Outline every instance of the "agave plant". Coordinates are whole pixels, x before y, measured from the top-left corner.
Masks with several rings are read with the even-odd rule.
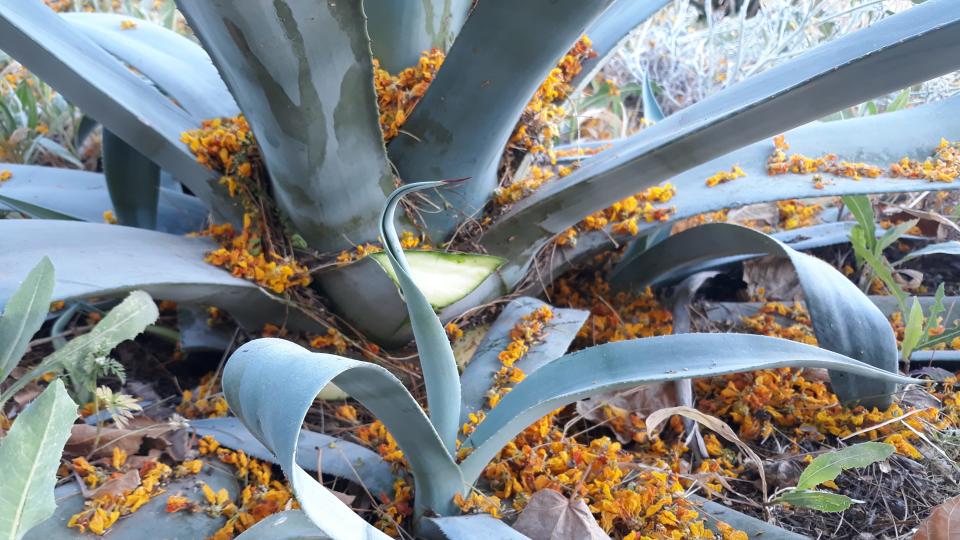
[[[415,484],[415,520],[423,521],[425,535],[430,529],[426,522],[453,538],[477,536],[456,536],[451,529],[503,536],[511,530],[491,519],[457,522],[454,496],[467,494],[490,460],[523,429],[550,411],[597,393],[649,383],[782,366],[817,366],[892,384],[912,380],[827,350],[778,338],[731,334],[686,334],[609,343],[569,354],[542,365],[513,387],[462,441],[457,439],[459,418],[470,411],[469,400],[461,398],[461,382],[452,350],[440,320],[414,280],[393,224],[396,205],[404,193],[439,186],[440,182],[409,184],[397,190],[388,200],[380,222],[386,254],[407,305],[420,356],[429,407],[429,417],[397,378],[379,365],[321,353],[313,353],[293,343],[278,339],[259,339],[242,346],[229,359],[224,370],[223,388],[228,404],[254,436],[273,453],[292,485],[305,515],[323,533],[333,538],[386,537],[337,499],[295,462],[301,425],[317,394],[331,381],[371,410],[394,436],[409,464]],[[302,535],[305,519],[288,517],[287,521],[273,520],[245,533],[251,537],[285,537],[281,532],[290,527]],[[838,272],[821,261],[783,247],[802,271]],[[669,358],[669,368],[665,370],[663,360]],[[467,371],[464,379],[478,373]]]
[[[402,227],[421,227],[438,246],[485,209],[498,184],[498,163],[528,102],[564,52],[584,33],[593,39],[598,58],[584,68],[581,84],[625,35],[668,2],[532,0],[515,5],[503,2],[456,0],[399,5],[391,1],[304,2],[288,0],[178,2],[201,45],[160,26],[111,14],[56,14],[37,1],[0,0],[0,47],[104,126],[104,174],[4,165],[13,177],[0,187],[1,202],[36,219],[0,221],[0,238],[17,240],[17,249],[0,250],[3,265],[15,274],[32,255],[49,254],[59,268],[55,299],[103,296],[138,289],[187,305],[217,305],[251,328],[272,320],[310,331],[329,320],[313,294],[278,294],[203,262],[216,246],[207,239],[178,236],[202,227],[206,215],[240,226],[245,208],[181,139],[205,120],[243,114],[256,138],[266,183],[253,200],[276,211],[282,242],[292,252],[333,253],[376,239],[379,214],[398,182],[468,177],[472,180],[426,194],[421,214],[403,217]],[[941,139],[960,140],[959,127],[938,121],[956,114],[957,99],[878,116],[792,128],[868,99],[948,72],[960,66],[960,16],[950,0],[930,0],[860,31],[819,47],[663,119],[653,114],[653,95],[647,92],[648,118],[660,121],[589,159],[567,177],[548,184],[493,218],[473,244],[495,258],[409,251],[402,266],[407,273],[445,277],[418,281],[443,321],[527,284],[526,277],[549,241],[592,213],[666,179],[676,187],[675,210],[662,216],[667,222],[718,209],[785,198],[915,190],[919,184],[881,169],[881,176],[864,181],[840,175],[825,185],[813,182],[813,172],[768,179],[766,165],[774,146],[764,139],[785,132],[794,150],[810,156],[830,154],[884,164],[929,157]],[[417,326],[381,264],[366,257],[352,264],[318,269],[309,276],[331,310],[363,334],[388,347],[407,343]],[[834,299],[816,329],[826,348],[892,372],[897,356],[889,328],[879,324],[878,312],[853,296]],[[392,72],[413,64],[427,46],[446,52],[444,61],[398,135],[385,147],[374,86],[374,59]],[[885,390],[855,380],[837,385],[843,399],[884,402]],[[566,262],[608,246],[606,230],[567,249]],[[704,178],[738,164],[748,177],[712,188]],[[443,443],[451,445],[454,413],[432,404]],[[845,282],[843,277],[820,268],[814,282],[805,278],[808,293],[823,280]],[[92,223],[112,206],[122,226]],[[637,238],[661,229],[658,222],[637,225]],[[453,281],[436,270],[439,260],[458,270]],[[760,239],[763,249],[788,254],[776,241]],[[709,234],[742,238],[747,234],[719,227]],[[11,295],[12,283],[1,280],[0,304]],[[456,374],[446,367],[435,376],[451,382]],[[866,327],[878,333],[870,344],[860,331]],[[648,242],[637,240],[631,250],[640,255]],[[943,182],[934,187],[948,190],[960,184]]]

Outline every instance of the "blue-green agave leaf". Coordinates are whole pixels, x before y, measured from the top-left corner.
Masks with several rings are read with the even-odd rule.
[[[472,540],[480,538],[485,538],[491,540],[531,540],[527,537],[500,520],[495,518],[488,514],[473,514],[460,516],[438,517],[431,517],[422,519],[420,534],[429,540]]]
[[[179,179],[197,196],[227,216],[236,209],[223,188],[214,190],[213,174],[199,163],[180,140],[181,133],[198,127],[195,120],[148,83],[135,74],[68,22],[42,3],[16,0],[0,0],[0,48],[9,54],[60,92],[66,98]]]
[[[304,511],[325,532],[335,538],[346,538],[372,527],[344,505],[296,463],[297,446],[303,420],[319,391],[332,382],[366,407],[383,423],[394,437],[409,463],[415,480],[417,516],[429,509],[440,514],[449,514],[453,511],[452,495],[463,492],[464,486],[460,471],[421,408],[399,380],[382,367],[374,364],[321,353],[312,353],[293,343],[277,339],[259,339],[244,345],[230,357],[224,370],[223,386],[226,399],[232,410],[256,438],[276,456]]]
[[[666,5],[671,0],[648,0],[644,1],[630,0],[615,0],[609,8],[594,21],[590,24],[585,33],[591,39],[593,49],[598,55],[583,62],[583,70],[575,79],[574,84],[578,86],[590,82],[609,58],[611,53],[628,37],[632,31]]]
[[[379,497],[381,493],[388,497],[392,495],[394,476],[389,465],[375,452],[363,446],[323,434],[305,430],[301,430],[298,438],[296,463],[305,470],[314,471],[320,470],[324,474],[343,478],[363,486],[375,497]],[[266,448],[247,430],[239,419],[233,417],[191,420],[190,428],[201,436],[212,436],[221,444],[232,449],[241,450],[253,457],[273,462],[277,459],[270,450]]]
[[[455,452],[456,438],[459,426],[460,394],[459,374],[455,358],[444,328],[428,300],[413,280],[410,267],[394,227],[396,207],[405,194],[444,185],[446,182],[422,182],[401,187],[394,191],[389,197],[381,215],[380,231],[384,244],[384,250],[394,271],[395,277],[404,298],[420,358],[431,421],[449,453]]]
[[[209,538],[226,523],[226,516],[213,517],[204,512],[179,512],[172,514],[166,511],[167,495],[153,498],[133,513],[117,521],[109,530],[109,539],[114,540],[141,540],[145,535],[145,531],[149,531],[149,538],[156,540],[175,540],[183,538]],[[75,481],[56,487],[55,494],[57,509],[52,517],[35,527],[25,536],[23,540],[74,540],[92,535],[79,535],[75,528],[66,527],[72,516],[84,510],[85,500],[82,492]],[[226,489],[231,500],[237,500],[240,491],[232,469],[215,462],[205,461],[199,478],[213,490]],[[203,501],[203,495],[198,486],[197,477],[189,476],[174,480],[164,486],[167,494],[179,494],[196,501]]]
[[[34,334],[39,331],[46,319],[52,297],[54,286],[54,266],[48,258],[43,257],[35,267],[29,272],[10,297],[0,318],[0,382],[3,382],[16,366],[26,351]]]
[[[661,121],[665,116],[655,97],[651,80],[648,73],[643,72],[642,91],[643,119],[654,123]]]
[[[32,528],[50,517],[56,509],[54,490],[57,480],[56,475],[63,447],[69,437],[72,425],[77,416],[77,405],[70,399],[61,380],[55,380],[19,415],[0,446],[0,467],[4,472],[4,479],[0,486],[0,536],[12,540],[19,540]]]
[[[911,260],[928,255],[960,255],[960,242],[956,241],[947,241],[938,243],[931,244],[920,249],[909,252],[893,264],[897,265],[902,264]]]
[[[473,0],[425,0],[414,2],[398,2],[394,0],[366,0],[364,4],[373,55],[379,62],[381,67],[394,74],[416,65],[422,52],[435,48],[445,51],[449,49],[472,8]]]
[[[403,127],[403,132],[389,146],[390,158],[405,181],[435,180],[447,178],[471,177],[472,181],[430,196],[441,212],[425,212],[423,216],[434,240],[445,239],[464,218],[477,214],[487,202],[497,184],[496,170],[505,147],[525,106],[556,63],[581,35],[586,26],[610,4],[612,0],[585,2],[574,0],[526,0],[522,2],[480,2],[464,25],[435,79]]]
[[[642,189],[760,139],[766,138],[834,111],[956,69],[960,64],[960,13],[950,8],[951,0],[930,0],[857,32],[818,47],[790,61],[738,83],[675,114],[629,138],[592,159],[561,182],[548,184],[520,203],[486,232],[481,242],[489,252],[512,261],[501,272],[508,283],[518,283],[533,256],[548,239],[577,223],[584,217]],[[870,148],[861,130],[854,139],[864,141],[863,148]],[[730,197],[727,206],[737,206],[738,199]],[[768,182],[772,192],[779,180]],[[820,194],[834,194],[825,189]],[[726,185],[737,186],[737,180]]]
[[[144,290],[155,298],[183,303],[219,307],[227,311],[246,328],[261,329],[264,322],[286,320],[290,328],[316,332],[321,326],[304,316],[296,306],[289,305],[250,282],[236,277],[204,261],[205,254],[217,247],[207,238],[190,238],[122,226],[64,221],[0,219],[0,306],[8,302],[17,284],[17,276],[26,275],[31,262],[48,254],[58,271],[52,299],[61,300],[122,295],[132,290]]]
[[[844,275],[824,261],[800,252],[758,231],[732,224],[716,223],[699,226],[672,236],[619,268],[611,280],[614,288],[642,288],[658,277],[679,269],[717,258],[745,254],[762,253],[789,258],[797,273],[804,293],[818,343],[824,348],[867,363],[880,369],[896,374],[898,365],[897,343],[889,323],[881,311]],[[869,406],[887,406],[894,387],[891,379],[864,379],[849,376],[843,373],[831,373],[832,388],[843,401],[861,401]]]
[[[353,248],[350,242],[372,241],[377,235],[377,217],[394,184],[383,145],[374,90],[372,61],[361,2],[305,2],[298,0],[276,0],[272,2],[236,2],[229,0],[181,1],[177,3],[227,83],[254,132],[269,172],[277,205],[311,247],[321,251],[336,251]]]
[[[258,540],[266,538],[273,540],[330,540],[331,538],[322,530],[301,510],[290,510],[270,515],[236,537],[236,540]],[[377,536],[370,536],[364,531],[356,531],[358,538],[382,538]]]
[[[764,538],[782,540],[809,540],[809,537],[792,532],[731,509],[721,504],[703,498],[696,495],[692,495],[687,498],[703,508],[703,515],[712,529],[716,530],[716,523],[720,520],[736,529],[746,532],[749,538]]]
[[[472,453],[460,464],[466,482],[475,481],[489,462],[503,446],[529,425],[553,410],[594,394],[653,383],[780,367],[816,367],[847,372],[893,383],[907,383],[916,381],[827,350],[778,338],[738,334],[681,334],[608,343],[566,355],[542,367],[513,388],[485,418],[464,442],[462,447],[472,448]]]
[[[232,117],[238,114],[239,110],[234,100],[205,51],[197,44],[181,34],[149,21],[113,13],[63,13],[63,17],[101,47],[124,63],[136,69],[197,120],[219,117]],[[135,23],[134,27],[124,28],[123,24],[128,21]]]
[[[160,168],[148,158],[104,127],[102,143],[102,158],[105,178],[118,222],[123,225],[147,229],[156,229],[157,219],[160,183]]]
[[[99,223],[103,221],[103,213],[108,210],[116,211],[110,198],[104,174],[76,170],[30,165],[2,164],[2,168],[11,171],[12,177],[0,187],[0,206],[16,210],[36,219],[54,219],[84,221]],[[173,234],[184,234],[201,230],[205,227],[209,209],[201,200],[177,190],[161,188],[159,194],[157,230]],[[137,179],[132,177],[124,180],[133,182]]]
[[[460,416],[460,423],[467,423],[469,414],[482,410],[486,402],[486,392],[491,388],[494,374],[503,366],[498,357],[511,340],[510,335],[511,331],[523,317],[544,306],[549,307],[554,315],[550,322],[545,325],[543,337],[531,346],[527,352],[515,365],[525,373],[529,374],[566,353],[568,348],[589,315],[587,311],[571,309],[557,309],[537,299],[529,297],[520,297],[513,300],[507,305],[487,332],[460,378],[462,401]]]

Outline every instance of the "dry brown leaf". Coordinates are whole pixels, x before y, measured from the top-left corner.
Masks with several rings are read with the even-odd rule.
[[[81,424],[74,425],[64,450],[65,455],[80,456],[90,456],[93,451],[91,458],[107,457],[111,455],[114,447],[118,447],[131,456],[137,454],[143,442],[145,437],[156,439],[171,431],[171,426],[166,423],[160,423],[148,418],[139,417],[132,420],[127,429],[111,428],[101,428],[97,451],[93,452],[97,436],[97,430],[96,426]]]
[[[960,497],[953,497],[936,506],[929,517],[921,524],[912,540],[955,540],[960,538]]]
[[[763,500],[767,501],[767,485],[763,462],[759,456],[745,443],[735,433],[725,422],[717,418],[690,407],[679,406],[659,410],[648,416],[646,422],[648,432],[651,432],[673,415],[678,415],[695,421],[703,425],[737,446],[755,462],[757,466],[762,488]]]
[[[643,419],[652,412],[668,407],[679,405],[676,383],[672,382],[643,385],[626,391],[608,392],[597,394],[587,399],[577,402],[576,410],[579,415],[592,422],[597,423],[605,422],[607,418],[604,412],[604,407],[608,406],[631,413],[637,414],[639,418]],[[624,433],[614,428],[615,435],[622,444],[632,440],[632,433]]]
[[[569,499],[558,492],[547,488],[533,494],[528,503],[512,527],[532,540],[610,540],[608,535],[600,528],[588,507],[582,499]]]
[[[775,203],[759,203],[757,204],[747,205],[736,209],[730,210],[727,215],[727,222],[745,225],[764,226],[772,227],[778,224],[780,219],[779,210]]]
[[[141,479],[137,470],[131,470],[115,478],[109,480],[99,487],[93,490],[86,490],[85,483],[77,479],[85,498],[90,499],[106,494],[113,495],[120,495],[135,489],[140,485]]]
[[[751,298],[761,296],[774,300],[792,301],[802,296],[802,290],[800,286],[799,279],[793,266],[789,259],[778,257],[768,256],[743,262],[743,280],[747,285],[747,291]],[[761,287],[765,291],[762,296],[757,293]]]

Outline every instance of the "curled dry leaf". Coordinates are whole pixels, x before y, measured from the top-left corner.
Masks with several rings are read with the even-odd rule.
[[[774,300],[791,301],[802,298],[802,289],[800,285],[799,278],[790,260],[783,257],[766,256],[758,259],[743,262],[743,280],[747,285],[748,294],[752,297],[762,296]],[[763,295],[759,294],[762,287]]]
[[[730,427],[720,419],[703,413],[691,407],[679,406],[659,410],[648,416],[646,422],[648,433],[653,433],[656,428],[671,416],[678,415],[695,421],[703,425],[737,446],[751,459],[756,463],[760,478],[764,502],[767,502],[767,485],[763,462],[759,456],[746,444],[742,441]]]
[[[951,540],[960,537],[960,497],[953,497],[945,501],[933,509],[930,516],[922,523],[912,540]]]
[[[588,540],[609,540],[609,536],[599,527],[589,508],[582,499],[569,499],[557,491],[544,488],[533,495],[512,528],[534,540],[565,540],[569,539]]]
[[[111,455],[115,446],[132,456],[138,453],[145,438],[158,439],[173,429],[170,425],[146,418],[135,418],[126,429],[112,428],[101,428],[98,448],[93,448],[97,435],[96,426],[81,424],[74,425],[64,451],[65,455],[82,456],[89,456],[93,458],[107,457]]]

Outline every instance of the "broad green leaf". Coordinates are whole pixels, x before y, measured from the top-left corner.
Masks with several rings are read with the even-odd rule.
[[[467,423],[469,414],[484,409],[487,391],[491,388],[495,373],[503,366],[498,357],[511,340],[510,333],[523,317],[542,307],[550,307],[554,317],[545,325],[542,339],[530,346],[528,351],[514,364],[526,374],[532,373],[565,353],[589,315],[587,311],[555,308],[537,299],[529,297],[520,297],[510,301],[486,333],[460,378],[461,400],[460,423]]]
[[[868,248],[862,248],[860,242],[854,242],[852,245],[856,256],[863,260],[883,283],[891,294],[895,296],[900,305],[902,312],[906,312],[906,294],[894,278],[893,271],[890,264],[882,255],[878,255]]]
[[[29,165],[1,164],[0,168],[11,170],[12,176],[0,189],[0,206],[5,205],[36,219],[52,219],[84,221],[102,223],[104,210],[114,210],[104,175],[85,171]],[[210,209],[197,198],[171,189],[161,188],[159,192],[158,230],[179,235],[202,230],[205,226]],[[128,177],[124,181],[135,182],[137,177]]]
[[[782,367],[819,367],[895,383],[907,383],[915,380],[882,370],[848,357],[815,347],[782,339],[763,336],[715,333],[711,334],[685,334],[638,339],[605,344],[566,355],[540,368],[514,387],[485,417],[460,448],[472,448],[472,452],[461,464],[464,480],[469,483],[475,481],[492,458],[522,430],[551,411],[594,394],[652,383]]]
[[[42,327],[49,309],[54,287],[54,267],[48,258],[44,257],[26,276],[6,303],[3,313],[0,317],[0,384],[12,372],[26,351],[33,336]],[[15,271],[12,276],[18,276]]]
[[[225,188],[214,190],[214,175],[199,163],[180,140],[181,133],[197,127],[197,121],[45,5],[39,2],[23,2],[19,0],[0,0],[0,48],[9,54],[83,110],[186,184],[195,195],[225,214],[235,211],[234,203],[228,199]]]
[[[415,2],[398,2],[394,0],[365,0],[364,6],[373,55],[379,62],[381,67],[394,74],[417,64],[422,52],[435,48],[447,52],[474,5],[472,0],[427,0]]]
[[[432,306],[439,310],[459,300],[474,290],[503,264],[503,260],[499,258],[480,254],[453,253],[434,251],[404,251],[410,270],[410,274],[414,281]],[[381,252],[370,255],[396,283],[397,277],[385,253]]]
[[[269,173],[277,206],[311,247],[322,252],[353,248],[350,242],[372,241],[377,235],[377,215],[395,184],[383,145],[373,84],[373,70],[362,2],[304,2],[300,0],[277,0],[270,2],[236,2],[231,0],[181,1],[177,4],[214,61],[253,130]]]
[[[760,232],[733,224],[715,223],[693,228],[672,236],[625,264],[618,266],[610,281],[614,287],[637,289],[706,261],[738,255],[761,253],[789,258],[797,272],[812,320],[814,332],[820,345],[827,349],[865,362],[895,374],[898,368],[898,352],[895,337],[886,317],[847,277],[825,262],[795,250],[783,243]],[[894,387],[889,379],[858,379],[837,372],[831,375],[833,389],[843,401],[857,400],[869,405],[886,406]]]
[[[869,250],[874,251],[876,246],[875,222],[876,218],[873,209],[872,203],[866,195],[848,195],[841,198],[864,232],[864,236]]]
[[[307,515],[332,538],[347,538],[372,529],[370,525],[344,505],[295,462],[302,421],[319,391],[332,381],[366,407],[381,421],[395,438],[409,463],[415,480],[417,516],[429,509],[443,515],[453,512],[452,496],[466,488],[460,472],[424,412],[398,379],[378,365],[322,353],[312,353],[293,343],[277,339],[259,339],[244,345],[231,356],[224,369],[223,388],[227,403],[252,434],[274,453],[287,478],[291,480],[297,498]],[[380,539],[379,531],[369,533]]]
[[[270,515],[260,521],[237,537],[236,540],[257,540],[268,538],[275,540],[330,540],[331,537],[326,534],[301,510],[289,510]]]
[[[894,112],[905,108],[909,104],[911,93],[911,88],[906,88],[899,93],[896,97],[886,108],[886,112]]]
[[[891,227],[888,229],[878,238],[875,250],[876,253],[881,253],[885,249],[901,238],[920,221],[915,219],[904,222]]]
[[[895,447],[890,444],[878,442],[864,442],[839,450],[830,452],[817,456],[805,469],[801,474],[796,486],[796,490],[807,490],[815,488],[824,482],[835,480],[843,470],[864,467],[888,458],[895,452]]]
[[[390,160],[396,165],[400,177],[407,181],[431,180],[470,177],[471,181],[452,189],[431,193],[431,199],[441,211],[422,214],[434,240],[445,240],[464,218],[474,216],[482,209],[498,184],[497,168],[506,145],[526,105],[557,62],[581,35],[588,24],[611,4],[612,0],[525,0],[521,2],[478,2],[456,39],[434,81],[402,127],[403,131],[389,145]]]
[[[318,465],[322,474],[335,476],[349,480],[356,484],[361,485],[377,498],[382,493],[388,496],[392,495],[394,476],[390,466],[375,452],[363,446],[323,434],[301,429],[298,440],[296,461],[299,466],[308,471],[318,471]],[[237,418],[233,417],[190,420],[190,428],[200,436],[212,436],[223,445],[234,450],[242,450],[251,457],[274,462],[277,458],[256,439]]]
[[[380,233],[383,239],[384,253],[389,261],[406,304],[421,364],[431,422],[448,452],[452,455],[456,450],[456,440],[459,427],[461,392],[457,364],[445,330],[427,298],[418,287],[412,274],[412,268],[402,248],[394,226],[396,207],[405,194],[442,186],[446,182],[424,182],[402,186],[394,191],[388,199],[380,218]]]
[[[160,168],[154,163],[104,127],[102,139],[102,159],[106,181],[118,222],[123,225],[147,229],[156,229],[157,219],[160,179]]]
[[[924,316],[923,311],[917,298],[913,298],[913,302],[904,328],[904,336],[901,345],[901,353],[903,358],[909,359],[911,354],[917,347],[923,337],[924,323]]]
[[[488,252],[512,261],[502,272],[509,284],[518,282],[534,254],[549,240],[586,216],[640,190],[744,146],[877,95],[884,94],[956,69],[960,64],[960,14],[946,8],[952,0],[935,0],[885,19],[865,29],[820,46],[792,60],[744,80],[673,115],[614,146],[593,159],[560,182],[547,185],[517,205],[486,232],[481,242]],[[790,181],[762,179],[769,192],[763,200],[777,200],[777,191],[790,189]],[[853,139],[864,141],[864,134],[873,132],[856,131]],[[930,132],[942,127],[942,122],[935,122],[927,127]],[[740,190],[736,181],[725,184],[732,190]],[[934,146],[941,135],[923,141]],[[726,202],[741,203],[728,192]],[[725,162],[724,171],[734,164],[746,161]],[[820,195],[834,195],[833,191],[824,188]],[[716,172],[717,168],[699,179],[699,183]],[[861,182],[865,193],[872,182]],[[868,86],[861,82],[867,78],[872,81]],[[878,115],[860,121],[888,116]]]
[[[204,261],[206,254],[218,246],[207,238],[191,238],[115,225],[39,220],[0,220],[0,238],[18,239],[17,249],[0,249],[0,266],[8,276],[23,275],[29,270],[29,261],[36,260],[48,253],[58,271],[53,300],[65,300],[79,298],[119,296],[133,290],[143,290],[155,298],[174,301],[178,303],[220,307],[228,312],[246,328],[261,328],[264,322],[286,320],[289,327],[314,332],[322,327],[307,317],[294,305],[289,305],[250,282],[233,276],[227,272]],[[16,284],[9,278],[0,280],[0,305],[10,298]]]
[[[844,495],[829,492],[813,490],[797,490],[784,493],[772,502],[784,503],[825,512],[841,512],[846,510],[855,502],[863,502],[861,501],[856,501]]]
[[[68,396],[62,381],[55,380],[19,415],[0,446],[0,467],[3,471],[4,480],[0,485],[0,537],[9,540],[19,540],[33,527],[50,517],[55,510],[54,490],[62,449],[70,434],[72,425],[77,416],[77,405]]]
[[[149,79],[161,90],[198,121],[218,117],[234,117],[240,112],[237,106],[207,54],[200,46],[183,35],[146,20],[113,13],[66,13],[61,16],[108,52]],[[136,27],[125,29],[121,24],[125,21],[135,22]]]

